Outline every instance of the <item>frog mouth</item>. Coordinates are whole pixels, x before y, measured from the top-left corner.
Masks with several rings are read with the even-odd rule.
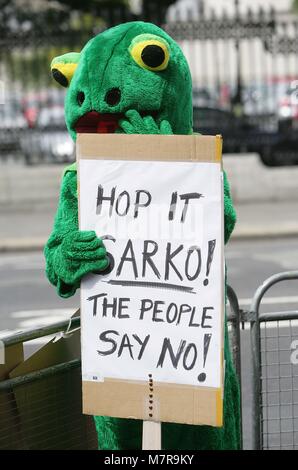
[[[115,133],[119,126],[118,124],[120,119],[124,117],[124,115],[120,113],[114,113],[116,114],[108,113],[99,113],[96,111],[90,111],[79,118],[75,124],[75,131],[78,133]]]
[[[126,114],[122,113],[100,113],[96,111],[90,111],[85,114],[79,118],[76,122],[74,126],[76,133],[115,133],[118,128],[119,130],[119,120],[124,119]],[[155,111],[145,111],[139,113],[143,117],[149,115],[156,117],[158,113]]]

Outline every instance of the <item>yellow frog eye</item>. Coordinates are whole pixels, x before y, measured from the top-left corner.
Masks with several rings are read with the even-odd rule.
[[[132,57],[138,65],[149,70],[154,71],[161,71],[167,68],[170,56],[169,52],[169,48],[166,42],[162,40],[152,38],[133,43],[130,48],[130,53]]]

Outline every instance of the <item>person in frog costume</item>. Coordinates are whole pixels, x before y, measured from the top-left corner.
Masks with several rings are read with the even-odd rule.
[[[153,24],[141,22],[131,22],[108,29],[90,40],[80,53],[68,53],[54,59],[51,65],[53,77],[63,86],[68,87],[65,105],[66,123],[70,134],[75,141],[77,133],[89,132],[98,133],[154,134],[192,134],[192,95],[191,76],[187,62],[178,44],[161,29]],[[62,181],[60,198],[53,229],[45,248],[46,270],[49,281],[56,286],[58,294],[65,298],[72,296],[79,287],[82,277],[91,271],[104,271],[109,263],[103,241],[92,231],[80,231],[78,225],[77,179],[76,165],[74,164],[65,170]],[[224,398],[224,425],[220,428],[166,423],[162,424],[162,449],[240,449],[240,411],[239,388],[230,353],[226,324],[225,329],[225,375]],[[95,417],[99,448],[109,450],[141,448],[142,422],[138,420],[128,420],[109,417]],[[229,239],[236,220],[227,179],[224,174],[224,205],[225,243]]]

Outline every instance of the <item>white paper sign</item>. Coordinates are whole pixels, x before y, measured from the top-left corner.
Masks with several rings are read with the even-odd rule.
[[[79,163],[80,185],[80,230],[95,230],[98,236],[103,238],[107,250],[111,255],[111,272],[104,275],[92,274],[85,277],[81,284],[82,352],[82,370],[83,380],[103,380],[107,378],[148,381],[148,377],[153,377],[156,382],[197,385],[217,388],[221,386],[222,326],[223,318],[223,212],[222,173],[220,163],[135,161],[81,159]]]

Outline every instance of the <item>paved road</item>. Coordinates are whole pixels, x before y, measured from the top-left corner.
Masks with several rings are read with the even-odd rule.
[[[57,296],[54,288],[50,286],[45,276],[43,254],[33,252],[31,253],[17,253],[1,254],[0,261],[0,329],[11,329],[37,326],[68,317],[69,313],[79,305],[79,294],[70,299],[61,299]],[[227,248],[226,253],[228,272],[228,282],[235,290],[243,307],[248,307],[249,302],[257,286],[267,277],[281,271],[298,269],[298,239],[282,239],[275,240],[231,241]],[[291,308],[298,303],[298,293],[297,286],[294,282],[278,286],[270,291],[265,301],[266,310],[278,310],[286,306]]]
[[[228,282],[235,290],[242,306],[247,308],[252,297],[257,287],[268,277],[279,272],[290,270],[298,270],[298,242],[297,238],[285,238],[283,239],[278,239],[242,241],[232,241],[227,245],[226,252],[228,275]],[[266,311],[274,311],[286,308],[292,308],[296,303],[296,309],[298,304],[298,296],[297,283],[293,282],[291,283],[282,283],[271,289],[265,297],[263,304]]]
[[[79,306],[79,294],[68,300],[59,299],[53,287],[49,286],[44,274],[44,263],[42,253],[29,253],[1,254],[0,263],[0,330],[11,329],[17,330],[36,327],[66,318]],[[228,269],[228,280],[235,290],[243,308],[248,308],[252,295],[259,284],[267,277],[281,271],[298,269],[298,240],[288,238],[277,240],[271,240],[231,241],[227,249],[226,254]],[[242,331],[242,374],[244,442],[246,448],[250,448],[251,404],[251,363],[249,353],[249,331]],[[296,282],[281,284],[268,293],[263,307],[268,311],[287,309],[298,309],[298,291]],[[298,329],[294,333],[298,338]]]

